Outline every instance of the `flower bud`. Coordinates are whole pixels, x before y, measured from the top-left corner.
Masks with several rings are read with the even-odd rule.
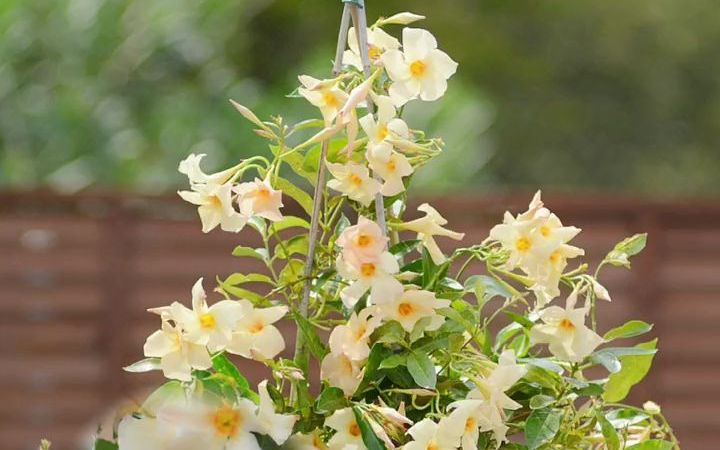
[[[389,17],[379,20],[378,23],[379,26],[394,24],[401,25],[406,25],[425,19],[425,16],[419,15],[413,13],[407,12],[402,12]]]
[[[643,408],[648,414],[655,415],[659,414],[661,413],[661,409],[659,405],[652,401],[647,401],[643,404]]]

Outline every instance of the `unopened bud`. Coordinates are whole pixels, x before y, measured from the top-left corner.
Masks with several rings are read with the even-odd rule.
[[[659,405],[652,401],[647,401],[643,404],[643,408],[648,414],[655,415],[659,414],[661,413],[661,409]]]
[[[387,18],[380,19],[377,24],[381,26],[384,25],[396,24],[399,25],[406,25],[425,19],[425,16],[419,15],[409,12],[402,12],[391,16]]]

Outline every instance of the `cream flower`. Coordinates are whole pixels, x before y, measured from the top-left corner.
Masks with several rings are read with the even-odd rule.
[[[565,310],[557,306],[548,307],[540,312],[540,317],[543,323],[534,325],[530,331],[531,341],[535,344],[549,344],[549,349],[552,354],[561,360],[572,362],[581,362],[594,351],[596,347],[603,343],[603,339],[593,331],[585,325],[585,318],[588,312],[588,307],[575,308],[578,292],[576,288],[567,299]]]
[[[263,380],[258,386],[258,392],[260,399],[256,416],[256,420],[260,433],[270,436],[278,445],[282,445],[291,435],[294,425],[297,420],[297,416],[291,415],[277,414],[275,410],[274,404],[267,390],[267,380]]]
[[[456,72],[458,64],[445,53],[437,49],[437,42],[434,36],[426,30],[411,28],[403,28],[403,50],[388,50],[382,57],[382,61],[393,83],[389,90],[390,97],[400,106],[410,100],[419,97],[426,101],[433,101],[441,97],[447,89],[447,80]]]
[[[340,388],[348,397],[353,395],[361,382],[363,363],[359,361],[355,361],[351,359],[343,353],[338,354],[330,352],[324,357],[321,363],[321,379],[325,380],[332,386]]]
[[[187,176],[191,185],[196,184],[223,184],[229,180],[237,171],[235,167],[227,169],[223,171],[212,174],[206,174],[200,167],[200,162],[207,154],[190,154],[187,158],[179,163],[178,170],[181,173]]]
[[[118,440],[119,448],[126,450],[147,450],[145,449],[170,450],[177,431],[172,427],[154,418],[145,416],[139,417],[129,415],[122,419],[118,426]]]
[[[376,260],[385,250],[388,240],[379,225],[363,216],[359,216],[357,224],[346,228],[343,231],[336,241],[337,245],[343,249],[342,254],[343,259],[354,266],[359,267],[363,262]]]
[[[387,25],[392,24],[403,25],[407,25],[415,22],[421,20],[425,19],[425,16],[420,15],[409,12],[401,12],[386,18],[382,18],[378,21],[378,25]]]
[[[192,310],[175,301],[170,307],[154,308],[149,311],[159,313],[165,320],[170,319],[177,323],[184,332],[184,339],[195,344],[206,345],[212,353],[223,350],[230,340],[236,324],[247,311],[240,302],[224,300],[208,307],[206,295],[202,285],[203,279],[199,278],[192,289]]]
[[[356,421],[352,408],[348,408],[336,410],[332,415],[325,420],[325,426],[331,428],[337,432],[332,437],[328,442],[328,446],[330,450],[343,450],[348,446],[358,449],[367,449],[362,439],[360,428]]]
[[[166,378],[190,382],[192,369],[203,370],[210,368],[212,363],[206,347],[202,345],[187,341],[180,327],[171,325],[168,321],[163,320],[162,328],[148,337],[144,345],[144,353],[146,357],[160,358],[162,371]]]
[[[445,420],[442,420],[438,423],[426,418],[417,423],[408,430],[408,434],[412,435],[413,441],[408,443],[403,446],[403,450],[455,450],[458,446],[459,438],[451,433],[449,431]]]
[[[483,380],[468,394],[468,398],[451,404],[449,408],[454,409],[448,419],[448,426],[452,433],[461,436],[463,450],[474,449],[477,438],[479,432],[493,431],[497,447],[506,440],[507,429],[505,411],[521,408],[521,405],[510,398],[505,393],[526,374],[526,367],[516,364],[515,355],[512,350],[506,350],[501,354],[498,364],[489,377]]]
[[[370,353],[369,342],[369,338],[372,333],[380,324],[380,318],[370,316],[374,311],[370,308],[366,308],[358,314],[354,312],[348,320],[346,324],[336,326],[331,333],[329,339],[329,345],[332,352],[336,354],[343,354],[355,361],[361,361],[367,359]]]
[[[341,291],[341,299],[346,307],[352,308],[363,295],[370,289],[370,300],[375,303],[382,303],[390,301],[399,296],[403,290],[402,284],[391,275],[399,272],[399,266],[394,256],[388,252],[383,252],[377,259],[364,261],[359,264],[353,264],[343,259],[342,255],[338,257],[336,264],[337,271],[343,278],[354,281]]]
[[[436,309],[448,307],[451,301],[436,298],[434,293],[429,291],[416,289],[406,289],[402,295],[388,302],[378,304],[378,314],[384,321],[397,320],[406,331],[411,332],[417,323],[427,317],[431,319],[425,330],[432,331],[438,329],[443,323],[446,318],[436,313]]]
[[[367,28],[368,54],[371,64],[376,65],[380,63],[380,58],[385,51],[392,49],[398,49],[401,43],[395,38],[379,28],[371,29]],[[353,66],[359,70],[363,71],[363,66],[356,33],[354,27],[351,27],[348,32],[348,42],[349,50],[345,50],[343,57],[343,64]]]
[[[346,195],[351,199],[360,203],[364,206],[369,206],[381,187],[379,182],[371,178],[367,167],[361,164],[351,161],[344,164],[326,162],[327,166],[334,179],[328,181],[327,186]]]
[[[382,178],[384,182],[379,192],[385,197],[394,196],[406,190],[403,182],[403,178],[412,174],[414,170],[405,156],[396,152],[392,152],[387,159],[377,158],[368,153],[367,158],[371,169]]]
[[[429,253],[434,263],[439,265],[443,263],[446,259],[442,252],[435,241],[433,236],[445,236],[455,240],[460,240],[464,238],[464,233],[453,232],[442,227],[447,224],[447,220],[440,215],[438,211],[426,203],[418,206],[418,210],[426,213],[425,217],[401,224],[400,228],[417,232],[418,236]]]
[[[248,399],[242,398],[235,403],[229,403],[225,400],[210,394],[206,394],[202,398],[192,397],[183,405],[173,405],[161,408],[158,413],[158,419],[172,423],[179,427],[180,431],[178,436],[193,442],[193,446],[183,445],[183,449],[230,450],[261,450],[254,433],[264,432],[257,419],[255,404]]]
[[[247,217],[256,216],[262,217],[272,221],[278,221],[282,219],[282,215],[279,209],[283,206],[282,199],[282,191],[273,189],[269,182],[257,178],[252,182],[245,182],[238,185],[235,189],[239,196],[238,199],[240,213]]]
[[[221,184],[207,183],[209,184],[198,184],[192,185],[192,191],[177,191],[181,198],[190,203],[198,206],[198,212],[202,225],[202,230],[205,234],[211,231],[219,225],[222,230],[230,232],[237,232],[241,231],[247,222],[247,218],[236,211],[232,205],[232,187],[231,183]]]
[[[287,306],[278,306],[266,308],[254,308],[247,300],[241,300],[248,312],[238,321],[230,343],[227,347],[227,351],[247,358],[261,361],[273,358],[285,349],[285,342],[281,333],[273,324],[285,316],[288,310]]]
[[[318,431],[316,429],[310,433],[305,434],[301,433],[298,433],[290,437],[288,441],[288,448],[291,450],[328,450],[328,448],[321,438]]]
[[[584,254],[583,249],[566,244],[580,232],[580,228],[563,226],[559,218],[544,207],[539,190],[533,198],[527,211],[515,217],[508,212],[505,213],[503,223],[491,228],[490,237],[499,242],[510,254],[505,266],[510,270],[519,268],[529,276],[535,283],[531,288],[536,294],[538,309],[560,294],[559,281],[567,264],[567,260]]]
[[[402,140],[410,140],[410,132],[406,123],[401,119],[397,117],[397,112],[393,100],[388,96],[374,95],[373,99],[377,107],[377,122],[372,114],[368,114],[360,119],[360,124],[368,137],[368,155],[380,160],[384,161],[388,159],[393,146],[387,139]]]
[[[303,86],[297,91],[313,105],[319,108],[327,126],[333,122],[339,111],[345,104],[348,98],[348,94],[341,89],[337,80],[319,80],[306,75],[300,75],[299,80]]]

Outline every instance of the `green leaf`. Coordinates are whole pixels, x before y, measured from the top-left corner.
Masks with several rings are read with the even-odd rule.
[[[376,343],[399,343],[404,341],[406,333],[404,329],[399,322],[393,320],[388,322],[387,322],[374,331],[372,337]]]
[[[312,216],[313,200],[311,196],[291,182],[279,176],[275,181],[275,188],[282,190],[282,192],[293,199],[304,209],[308,216]]]
[[[316,173],[319,169],[319,162],[322,148],[322,144],[317,144],[306,152],[304,158],[303,157],[302,169],[310,173]],[[339,154],[342,149],[346,147],[348,139],[342,138],[340,139],[335,139],[331,140],[328,146],[327,160],[331,162],[340,162]]]
[[[336,387],[326,387],[317,398],[315,404],[315,409],[317,413],[324,415],[330,414],[336,410],[347,406],[347,400],[342,390]]]
[[[123,368],[124,371],[132,373],[142,373],[157,370],[161,370],[160,358],[146,358]]]
[[[286,284],[294,283],[296,281],[302,276],[305,265],[304,261],[297,259],[290,259],[287,264],[282,270],[279,275],[280,282]]]
[[[591,360],[595,362],[603,365],[606,369],[612,373],[618,373],[621,369],[621,364],[620,357],[625,356],[644,356],[653,355],[658,351],[655,349],[649,349],[641,348],[637,347],[622,347],[606,348],[598,350],[591,355]]]
[[[399,366],[403,366],[407,365],[407,361],[408,355],[405,353],[398,353],[400,354],[395,354],[383,360],[380,364],[379,369],[391,369],[395,368]]]
[[[250,257],[265,261],[268,257],[266,250],[261,248],[256,249],[244,246],[238,246],[233,250],[232,255],[238,257]]]
[[[534,396],[530,399],[529,406],[532,409],[541,409],[551,405],[557,400],[554,397],[542,394],[539,394]]]
[[[559,430],[563,414],[561,410],[546,408],[548,409],[539,409],[532,411],[526,422],[525,431],[526,443],[529,450],[534,450],[547,443],[552,441]]]
[[[608,342],[613,340],[632,337],[639,336],[648,332],[653,329],[653,325],[639,320],[631,320],[619,327],[614,328],[605,333],[604,338]]]
[[[253,273],[249,274],[234,273],[229,276],[224,280],[223,284],[230,286],[237,286],[243,284],[256,282],[259,283],[265,283],[275,285],[274,281],[269,277],[265,275]]]
[[[220,282],[220,287],[226,294],[230,295],[239,299],[244,299],[248,300],[255,305],[264,305],[268,303],[268,299],[261,295],[249,290]]]
[[[307,171],[303,169],[303,156],[297,152],[293,152],[283,157],[283,161],[290,167],[292,171],[304,178],[313,185],[316,183],[316,173]],[[269,146],[272,153],[276,156],[282,151],[284,153],[288,151],[287,147],[281,149],[279,146]],[[279,186],[275,185],[276,189]]]
[[[616,245],[612,251],[608,253],[603,262],[616,266],[630,268],[631,265],[629,259],[630,257],[638,254],[645,248],[647,239],[647,233],[637,234],[631,237],[625,239]]]
[[[414,351],[407,356],[407,368],[413,379],[418,386],[430,389],[434,389],[436,384],[436,374],[434,364],[427,354]]]
[[[504,311],[504,312],[512,321],[517,323],[528,329],[533,327],[534,326],[534,322],[533,322],[529,319],[527,317],[516,314],[508,311]]]
[[[306,344],[315,358],[321,361],[328,352],[327,348],[322,342],[317,334],[313,325],[303,315],[295,313],[294,317],[298,326],[303,334]]]
[[[596,411],[596,417],[600,425],[602,433],[604,437],[607,450],[620,450],[620,440],[616,430],[611,423],[607,419],[602,411]]]
[[[356,392],[361,392],[371,384],[380,382],[385,377],[385,372],[378,369],[381,363],[393,353],[388,349],[382,345],[377,343],[372,346],[365,369],[363,379]],[[388,373],[392,373],[396,371],[391,371]]]
[[[405,240],[407,241],[402,241],[390,247],[389,252],[396,256],[400,257],[404,256],[408,254],[414,250],[420,245],[421,241],[419,240]]]
[[[631,446],[626,448],[626,450],[670,450],[674,448],[674,446],[672,442],[652,439]]]
[[[308,235],[302,234],[291,238],[276,245],[274,251],[275,257],[282,259],[287,259],[296,254],[303,255],[307,255],[308,249]]]
[[[622,368],[618,373],[611,374],[605,387],[605,393],[602,398],[608,402],[618,402],[623,400],[628,394],[631,388],[645,377],[649,370],[653,360],[657,344],[657,338],[651,341],[639,344],[633,348],[641,350],[653,351],[649,354],[628,355],[620,357]]]
[[[301,228],[310,229],[310,223],[304,219],[298,217],[292,216],[285,216],[279,221],[273,223],[271,227],[276,233],[278,233],[287,229],[295,227]]]
[[[93,449],[96,450],[118,450],[119,448],[118,444],[108,441],[104,439],[97,439],[94,444]]]
[[[249,382],[241,373],[235,365],[230,361],[226,355],[221,353],[222,354],[215,355],[212,359],[213,367],[216,372],[226,376],[233,380],[235,384],[235,388],[239,391],[242,396],[256,401],[258,397],[250,388]]]
[[[360,429],[363,442],[368,450],[386,450],[386,448],[382,441],[376,436],[371,426],[358,407],[353,407],[353,411],[357,425]]]

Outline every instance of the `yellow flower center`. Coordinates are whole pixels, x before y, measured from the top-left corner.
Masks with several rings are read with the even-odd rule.
[[[263,199],[267,199],[271,196],[271,192],[268,188],[263,186],[257,189],[257,196],[262,198]]]
[[[575,331],[576,327],[571,321],[567,319],[563,319],[558,326],[562,329],[566,331],[571,332]]]
[[[214,207],[219,208],[222,206],[222,201],[219,196],[215,195],[214,195],[209,198],[209,204]]]
[[[532,247],[532,243],[531,240],[525,237],[520,237],[516,242],[516,249],[519,251],[523,252],[527,251]]]
[[[323,445],[323,443],[321,439],[317,435],[313,437],[313,446],[317,449],[321,449]]]
[[[371,263],[363,263],[361,266],[361,274],[365,277],[371,277],[375,274],[376,270],[376,268],[375,264]]]
[[[372,244],[372,237],[369,236],[364,234],[362,234],[358,237],[357,241],[357,245],[360,247],[366,247]]]
[[[368,47],[368,54],[369,58],[374,60],[379,58],[381,55],[381,49],[375,45],[369,44]]]
[[[337,98],[333,93],[329,91],[325,91],[324,93],[323,91],[323,101],[327,106],[335,108],[337,107],[339,103]]]
[[[363,181],[362,178],[355,174],[351,174],[349,177],[350,182],[355,185],[358,186],[362,185]]]
[[[433,440],[429,442],[426,448],[426,450],[439,450],[439,447],[435,440]]]
[[[465,428],[466,432],[470,432],[474,430],[476,427],[476,422],[474,418],[473,417],[469,417],[466,421]]]
[[[415,60],[410,66],[410,71],[413,77],[422,77],[426,71],[427,67],[425,63],[424,62],[420,60]]]
[[[264,329],[265,325],[265,324],[260,321],[256,321],[254,324],[249,327],[249,331],[251,334],[255,334],[259,333]]]
[[[342,356],[342,360],[343,368],[345,371],[346,375],[351,375],[353,372],[353,366],[352,361],[348,358],[344,356]]]
[[[398,312],[401,316],[405,317],[410,315],[413,313],[414,309],[413,305],[409,303],[405,302],[398,304]]]
[[[549,237],[552,231],[550,227],[546,225],[544,225],[540,228],[540,232],[543,237]]]
[[[389,135],[389,131],[387,125],[383,125],[378,128],[377,135],[378,140],[383,140]]]
[[[367,330],[368,329],[364,326],[360,326],[356,331],[355,336],[357,340],[358,340],[362,339],[365,334]]]
[[[392,159],[391,159],[387,162],[386,167],[389,172],[395,172],[397,167],[396,164],[396,162]]]
[[[550,254],[549,259],[551,263],[556,264],[561,261],[562,255],[560,251],[558,250],[557,250]]]
[[[208,313],[204,314],[199,317],[199,321],[202,328],[209,329],[214,329],[216,326],[216,322],[215,318],[212,314]]]
[[[353,422],[349,427],[348,429],[348,433],[353,436],[355,437],[359,437],[361,433],[360,429],[357,423]]]
[[[242,422],[242,417],[238,411],[230,407],[223,407],[215,412],[212,418],[213,424],[218,435],[228,438],[231,437],[236,436]]]

